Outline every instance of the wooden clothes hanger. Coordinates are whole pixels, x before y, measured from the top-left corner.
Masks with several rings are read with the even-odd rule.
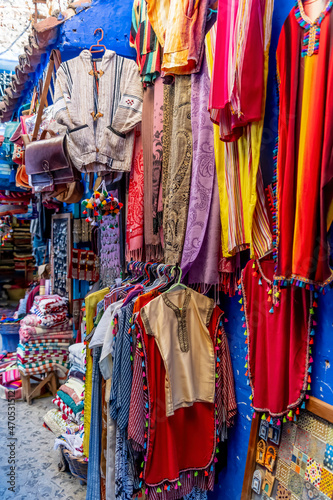
[[[96,45],[92,45],[89,50],[92,54],[94,54],[104,52],[106,51],[106,46],[99,43],[103,40],[104,36],[104,32],[102,28],[96,28],[94,32],[94,36],[99,30],[101,33],[101,38],[98,40]]]

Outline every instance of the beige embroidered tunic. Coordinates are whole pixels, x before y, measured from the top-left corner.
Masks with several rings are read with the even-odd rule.
[[[214,301],[188,288],[164,293],[142,308],[140,314],[147,333],[155,338],[166,369],[165,391],[166,397],[166,415],[171,417],[178,408],[191,406],[196,402],[214,402],[215,390],[215,357],[214,346],[209,333],[208,327],[214,308]]]
[[[134,142],[134,127],[141,122],[142,113],[143,91],[139,72],[135,61],[118,56],[114,51],[106,50],[101,60],[96,63],[98,69],[95,73],[91,53],[87,50],[83,50],[79,56],[61,64],[57,72],[55,92],[54,117],[59,124],[67,127],[66,143],[69,155],[75,167],[81,171],[130,171],[132,159]],[[98,93],[95,81],[96,76],[98,80]]]

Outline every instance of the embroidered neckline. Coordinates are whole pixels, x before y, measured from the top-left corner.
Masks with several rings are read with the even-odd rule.
[[[190,289],[186,289],[184,302],[182,308],[178,308],[167,296],[167,293],[162,294],[163,301],[169,308],[173,310],[177,318],[178,322],[178,336],[181,352],[189,352],[189,339],[186,320],[186,315],[187,311],[191,298],[191,293]]]
[[[296,19],[300,26],[304,28],[305,32],[302,44],[302,57],[309,56],[309,57],[314,54],[318,54],[319,48],[319,41],[320,37],[321,25],[323,20],[332,8],[333,4],[333,0],[329,0],[326,5],[326,6],[319,16],[313,21],[305,14],[303,5],[301,0],[296,0],[294,11]]]

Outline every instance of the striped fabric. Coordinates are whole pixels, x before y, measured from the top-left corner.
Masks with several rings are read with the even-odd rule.
[[[61,412],[73,421],[76,421],[76,417],[73,411],[63,402],[59,396],[56,396],[52,401],[52,403],[56,405],[61,411]]]
[[[265,205],[265,197],[260,166],[260,148],[263,126],[263,119],[245,127],[243,135],[236,141],[225,143],[220,140],[219,127],[214,124],[214,141],[215,157],[219,190],[222,231],[222,251],[224,257],[231,257],[236,253],[250,247],[251,255],[260,258],[272,248],[272,238],[267,211]],[[210,75],[212,74],[213,62],[215,56],[216,26],[214,25],[206,37],[206,53]],[[265,56],[265,82],[268,74],[268,57],[270,30],[268,29]]]
[[[161,47],[159,42],[148,18],[146,0],[134,0],[132,12],[132,22],[130,36],[130,45],[137,50],[137,57],[136,61],[139,68],[142,81],[145,86],[154,83],[155,79],[159,76],[161,69]]]
[[[68,152],[76,168],[81,171],[130,171],[134,141],[134,127],[141,122],[143,91],[138,69],[135,62],[117,55],[114,51],[106,50],[101,61],[95,61],[95,68],[90,51],[84,49],[79,56],[61,65],[57,72],[57,78],[55,92],[55,120],[61,125],[67,127],[67,140]]]
[[[111,393],[110,398],[110,417],[117,421],[117,424],[120,429],[125,429],[128,424],[128,420],[130,404],[132,384],[131,351],[131,333],[128,332],[131,325],[130,321],[132,316],[134,302],[132,301],[118,312],[118,331],[116,337],[115,350],[112,377]]]

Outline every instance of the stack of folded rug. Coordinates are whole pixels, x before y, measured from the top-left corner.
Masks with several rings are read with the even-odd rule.
[[[85,347],[83,343],[78,343],[70,346],[69,349],[69,359],[71,366],[68,379],[58,390],[53,402],[63,414],[63,418],[67,418],[79,425],[83,419],[84,400],[85,360]]]
[[[60,381],[66,380],[69,366],[68,357],[68,350],[73,335],[72,330],[71,323],[68,319],[68,311],[67,300],[57,295],[50,295],[46,296],[36,296],[29,315],[25,316],[20,323],[21,326],[19,331],[20,341],[17,350],[18,365],[20,369],[25,375],[29,374],[46,373],[52,371],[56,371]]]

